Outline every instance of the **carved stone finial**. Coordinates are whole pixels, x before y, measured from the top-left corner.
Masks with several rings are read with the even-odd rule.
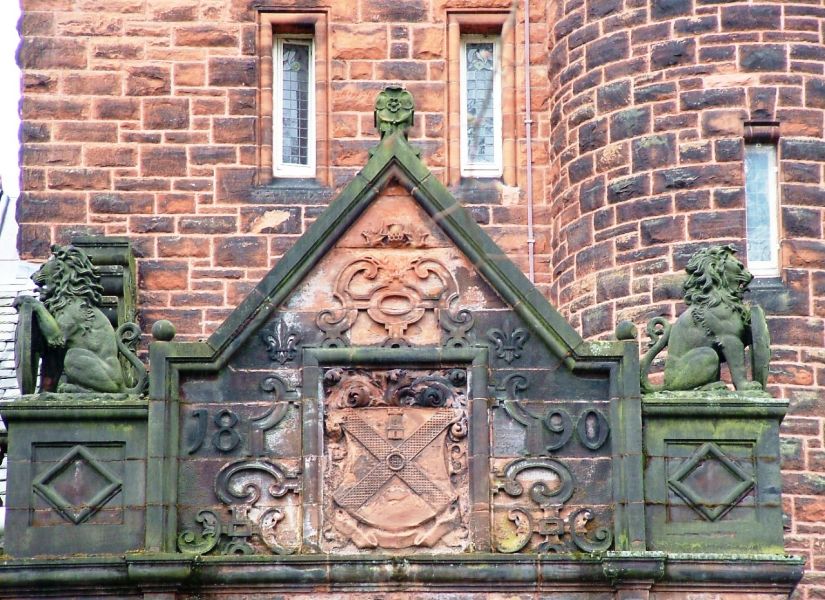
[[[32,276],[40,299],[30,296],[18,296],[15,305],[19,313],[15,349],[18,378],[23,393],[34,393],[39,369],[41,391],[117,393],[141,393],[147,381],[145,368],[133,351],[141,334],[135,323],[126,322],[115,331],[111,323],[101,310],[103,289],[98,271],[84,251],[74,246],[56,246],[52,247],[53,256]],[[119,355],[128,360],[136,375],[137,382],[130,388]]]
[[[379,132],[382,139],[387,136],[399,130],[403,132],[405,137],[407,130],[413,126],[414,120],[414,105],[413,98],[410,92],[398,86],[388,86],[378,94],[375,105],[374,115],[375,125]]]
[[[686,267],[688,276],[684,284],[684,301],[689,308],[672,324],[662,317],[653,318],[646,327],[652,345],[641,360],[641,386],[643,392],[695,390],[700,389],[726,389],[726,385],[720,381],[720,364],[726,361],[736,391],[763,390],[766,384],[770,354],[768,331],[764,313],[760,307],[746,305],[742,299],[753,276],[735,256],[735,249],[729,245],[704,248],[693,255]],[[664,384],[657,387],[649,382],[648,374],[652,361],[666,347],[669,353],[665,361]],[[752,379],[748,379],[745,349],[751,345],[750,355]]]

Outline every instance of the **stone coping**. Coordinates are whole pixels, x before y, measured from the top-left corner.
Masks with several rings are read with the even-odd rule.
[[[789,406],[789,399],[771,397],[767,392],[755,391],[743,392],[725,391],[711,391],[659,392],[641,395],[642,412],[645,417],[667,417],[684,416],[691,417],[776,418],[783,418]]]
[[[601,555],[523,555],[477,554],[472,555],[350,556],[313,555],[188,557],[180,554],[150,554],[138,553],[115,556],[97,556],[0,560],[0,596],[25,591],[47,595],[57,587],[63,593],[91,588],[96,590],[143,587],[155,589],[188,590],[217,585],[227,588],[255,588],[299,590],[331,585],[335,591],[398,590],[409,591],[419,589],[446,591],[547,591],[565,588],[600,590],[619,588],[626,584],[654,586],[710,586],[734,589],[769,589],[775,592],[790,592],[803,575],[804,558],[794,556],[766,555],[674,554],[657,552],[608,552]]]
[[[110,394],[88,393],[62,394],[48,392],[22,396],[0,406],[0,414],[5,422],[12,420],[100,420],[134,418],[146,418],[148,414],[148,400],[144,397],[124,393]]]

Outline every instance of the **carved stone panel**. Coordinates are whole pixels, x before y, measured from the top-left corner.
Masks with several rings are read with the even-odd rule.
[[[289,369],[267,370],[227,370],[232,377],[199,374],[186,381],[185,386],[192,393],[180,406],[181,433],[179,450],[178,505],[177,550],[187,554],[291,554],[301,547],[302,489],[301,464],[301,405],[297,371]],[[256,348],[263,365],[293,362],[290,339],[297,341],[289,328],[275,325],[263,329]],[[206,389],[210,380],[223,390],[204,401],[198,390]]]
[[[146,430],[147,402],[133,396],[119,395],[79,394],[72,395],[42,394],[35,396],[25,396],[4,408],[4,418],[10,432],[8,461],[9,471],[6,519],[5,551],[12,556],[56,555],[70,553],[119,553],[138,550],[143,546],[145,516]]]
[[[778,453],[778,426],[780,411],[775,408],[780,401],[766,398],[758,393],[747,396],[732,393],[710,397],[708,392],[676,393],[660,396],[652,395],[645,398],[647,415],[644,432],[646,453],[645,487],[648,546],[653,549],[674,548],[684,552],[699,552],[708,546],[734,552],[782,552],[782,510]],[[711,413],[713,418],[702,418]]]
[[[355,550],[386,550],[460,552],[468,547],[470,540],[468,520],[470,510],[467,463],[467,373],[459,368],[445,371],[330,369],[324,375],[324,461],[324,526],[321,547],[325,552],[351,552]]]

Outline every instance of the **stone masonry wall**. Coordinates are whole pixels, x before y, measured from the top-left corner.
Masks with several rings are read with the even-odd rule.
[[[410,136],[429,165],[513,259],[527,272],[524,128],[523,11],[504,0],[24,0],[19,60],[23,70],[22,137],[23,192],[18,207],[21,256],[43,260],[51,242],[66,242],[75,234],[130,235],[138,255],[141,319],[145,332],[157,318],[171,318],[183,340],[207,337],[364,163],[377,138],[372,122],[374,94],[388,83],[403,83],[416,99],[416,125]],[[586,337],[607,337],[617,320],[677,314],[680,279],[686,257],[701,245],[729,241],[743,248],[742,122],[747,119],[781,121],[782,284],[755,294],[767,306],[775,347],[771,391],[793,400],[783,428],[788,551],[808,556],[808,573],[799,598],[825,597],[825,348],[825,248],[823,244],[825,72],[825,10],[819,1],[735,2],[708,0],[532,0],[530,30],[537,283]],[[284,14],[300,25],[313,21],[323,68],[319,70],[319,181],[271,181],[266,169],[270,138],[267,125],[268,35],[289,21]],[[455,79],[457,32],[482,33],[504,26],[506,54],[514,60],[505,73],[504,106],[512,121],[513,152],[506,153],[504,182],[461,181],[456,175],[457,109]]]
[[[608,0],[584,2],[549,2],[551,36],[548,71],[551,83],[551,176],[546,193],[552,200],[551,297],[587,338],[607,335],[619,319],[630,319],[641,325],[654,315],[679,315],[682,275],[688,257],[703,244],[732,243],[744,254],[743,123],[747,120],[780,122],[781,282],[755,282],[753,297],[766,307],[774,349],[771,377],[771,392],[791,399],[791,409],[783,424],[783,459],[788,551],[809,556],[808,575],[799,597],[822,598],[825,549],[825,455],[822,430],[825,413],[825,251],[823,240],[823,186],[825,83],[823,76],[825,11],[818,3],[770,2],[733,3],[710,0]]]
[[[162,317],[173,319],[183,337],[198,338],[211,332],[367,159],[367,150],[377,142],[372,111],[376,93],[388,83],[401,83],[415,95],[417,124],[411,134],[434,172],[446,178],[448,137],[447,124],[447,15],[479,12],[478,6],[501,15],[523,40],[517,15],[509,16],[509,2],[468,0],[448,3],[422,0],[400,3],[377,0],[320,3],[315,1],[257,2],[245,0],[24,0],[19,60],[24,72],[22,155],[24,192],[18,209],[23,257],[44,258],[51,241],[64,242],[76,234],[131,235],[139,258],[142,317],[147,325]],[[327,53],[328,81],[318,77],[318,92],[327,94],[326,130],[318,135],[331,160],[319,165],[319,182],[312,184],[282,181],[270,186],[258,168],[265,159],[271,134],[259,126],[260,93],[261,65],[270,65],[269,48],[260,48],[259,24],[280,5],[300,22],[301,16],[323,12],[327,28],[316,32],[317,51]],[[477,217],[513,254],[526,254],[524,204],[515,185],[459,186],[458,195],[476,206]],[[546,76],[546,17],[542,2],[533,7],[534,109],[545,107],[549,85]],[[523,103],[521,71],[515,86],[505,91],[505,104]],[[536,140],[536,163],[546,165],[546,141]],[[536,168],[536,197],[542,197],[544,165]],[[546,133],[546,115],[538,114],[537,123]],[[521,43],[511,49],[521,61]],[[508,156],[508,168],[515,169],[515,156]],[[270,6],[270,10],[253,10],[252,5]]]

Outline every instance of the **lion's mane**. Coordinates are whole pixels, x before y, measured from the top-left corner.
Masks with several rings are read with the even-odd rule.
[[[50,262],[54,262],[50,269],[45,272],[47,281],[52,289],[51,296],[45,299],[44,303],[49,313],[56,314],[68,305],[70,301],[80,298],[86,301],[87,306],[92,307],[100,306],[104,289],[100,283],[100,276],[98,270],[83,252],[71,245],[65,247],[54,245],[52,251],[54,256]]]
[[[691,258],[686,267],[688,277],[684,283],[684,300],[687,305],[695,307],[694,315],[701,319],[705,309],[722,305],[726,306],[746,321],[749,311],[741,298],[753,277],[735,256],[735,249],[729,245],[701,249]],[[734,268],[732,273],[729,267],[732,263]]]

